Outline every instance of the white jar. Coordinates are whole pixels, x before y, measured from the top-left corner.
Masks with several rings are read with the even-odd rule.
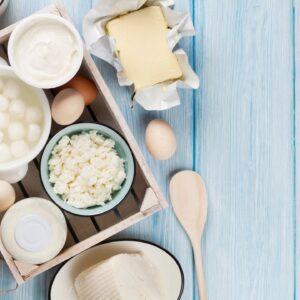
[[[0,0],[0,15],[3,14],[7,7],[9,2],[9,0]]]

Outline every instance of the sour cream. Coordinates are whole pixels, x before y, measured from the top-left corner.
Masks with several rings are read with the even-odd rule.
[[[78,33],[70,23],[61,17],[47,14],[43,14],[24,19],[16,28],[13,32],[9,41],[8,51],[11,64],[16,73],[27,83],[40,88],[51,88],[59,86],[70,80],[76,73],[81,65],[83,54],[83,49],[82,42]]]

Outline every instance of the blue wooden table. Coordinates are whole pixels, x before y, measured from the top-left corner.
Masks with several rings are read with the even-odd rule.
[[[114,70],[96,58],[96,62],[119,104],[165,195],[168,196],[168,183],[170,176],[177,169],[195,169],[201,173],[207,185],[209,200],[208,220],[203,241],[204,266],[209,299],[214,300],[285,300],[300,299],[300,235],[298,213],[300,209],[300,162],[298,154],[300,150],[300,0],[176,0],[176,9],[191,12],[197,32],[196,39],[184,39],[180,44],[189,54],[190,61],[201,78],[201,88],[195,92],[189,91],[181,92],[182,106],[163,112],[147,112],[137,106],[132,111],[127,103],[130,98],[129,90],[118,86]],[[170,208],[123,232],[119,236],[147,239],[169,249],[179,260],[183,267],[186,279],[183,300],[198,299],[191,248],[186,237]],[[175,129],[179,146],[176,154],[170,161],[160,162],[153,160],[147,152],[144,143],[144,130],[147,122],[156,117],[165,118]],[[2,298],[6,300],[47,300],[48,287],[55,269],[23,285],[18,291]],[[48,0],[12,0],[5,15],[0,17],[1,28],[49,4]],[[61,1],[67,8],[77,27],[81,31],[83,17],[97,1],[91,0],[65,0]],[[0,289],[11,288],[15,284],[6,266],[2,264],[0,268]]]

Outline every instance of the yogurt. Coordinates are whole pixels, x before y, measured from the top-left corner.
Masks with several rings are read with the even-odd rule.
[[[8,52],[10,61],[13,68],[22,80],[34,86],[42,88],[51,88],[59,86],[65,83],[73,77],[80,67],[83,55],[83,48],[81,40],[78,34],[71,24],[62,18],[57,16],[46,14],[34,16],[22,20],[13,32],[9,41]]]

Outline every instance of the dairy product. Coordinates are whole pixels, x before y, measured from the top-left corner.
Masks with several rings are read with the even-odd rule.
[[[2,93],[0,90],[0,163],[5,163],[23,157],[37,144],[40,139],[42,132],[44,115],[42,109],[41,104],[37,96],[29,88],[17,79],[1,76],[0,80],[3,84]]]
[[[167,34],[168,30],[166,22],[160,7],[156,6],[151,6],[116,18],[108,22],[106,26],[108,34],[114,38],[116,42],[116,53],[119,57],[125,73],[126,77],[133,81],[136,90],[162,82],[180,78],[182,73],[176,57],[170,49],[167,43]]]
[[[72,206],[78,208],[85,208],[97,205],[103,205],[112,199],[112,193],[120,189],[123,182],[126,177],[123,158],[122,160],[114,148],[115,143],[112,139],[106,138],[99,134],[94,130],[90,131],[63,137],[53,149],[51,157],[48,163],[49,167],[49,180],[53,185],[53,189],[56,194],[61,195],[62,199]]]
[[[17,260],[21,262],[33,264],[40,264],[51,259],[57,255],[63,247],[66,240],[67,232],[67,225],[63,214],[52,202],[41,198],[28,198],[18,202],[9,208],[5,214],[1,222],[0,232],[2,241],[7,251]]]
[[[45,14],[32,16],[20,22],[20,23],[13,32],[9,41],[8,52],[11,64],[15,72],[26,82],[34,86],[42,88],[52,88],[63,84],[73,77],[80,67],[83,55],[83,46],[79,35],[71,24],[67,21],[57,16]]]
[[[159,271],[144,255],[138,253],[134,254],[118,254],[87,269],[78,275],[75,281],[75,287],[79,300],[108,300],[162,300],[166,299],[162,291],[162,282]]]

